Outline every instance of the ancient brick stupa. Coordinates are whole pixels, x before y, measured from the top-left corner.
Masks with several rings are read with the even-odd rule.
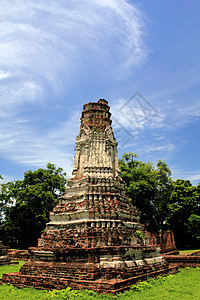
[[[154,276],[159,274],[173,272],[176,268],[169,268],[166,262],[159,254],[158,246],[150,242],[149,235],[140,222],[139,213],[127,197],[123,181],[120,177],[117,156],[117,143],[112,130],[108,101],[101,99],[97,102],[84,104],[81,120],[80,132],[76,140],[74,167],[71,179],[68,182],[65,193],[57,205],[50,214],[50,221],[38,242],[38,247],[29,249],[33,258],[25,264],[17,274],[5,274],[3,280],[19,286],[32,286],[48,288],[64,288],[68,286],[74,289],[89,289],[106,292],[117,292],[127,288],[140,279],[144,279],[148,276]]]

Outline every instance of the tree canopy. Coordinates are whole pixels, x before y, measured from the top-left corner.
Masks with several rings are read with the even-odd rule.
[[[167,212],[167,204],[169,200],[171,192],[172,186],[171,172],[169,168],[166,163],[160,160],[158,161],[157,168],[154,168],[153,164],[149,162],[145,163],[138,160],[137,159],[138,156],[134,153],[125,153],[119,161],[120,173],[122,178],[125,182],[127,190],[128,195],[131,199],[133,204],[141,211],[141,223],[144,223],[149,231],[157,232],[165,227],[164,222]]]
[[[4,238],[4,242],[8,244],[12,247],[21,248],[26,248],[29,246],[33,246],[37,244],[37,240],[49,219],[49,213],[58,202],[59,197],[64,193],[66,181],[64,172],[62,168],[56,168],[55,164],[47,163],[47,169],[39,169],[35,171],[29,171],[25,172],[23,180],[19,180],[12,182],[5,183],[1,185],[0,198],[1,206],[3,210],[4,218],[3,222],[1,225],[1,231]]]
[[[194,247],[198,247],[198,243],[200,242],[200,183],[196,187],[191,184],[189,180],[177,179],[173,184],[173,188],[172,193],[170,198],[169,209],[169,213],[166,219],[167,223],[174,232],[177,246],[181,248],[189,247],[188,248]]]
[[[125,182],[128,196],[130,197],[133,204],[137,206],[141,213],[141,223],[145,224],[146,228],[150,231],[157,232],[160,230],[171,229],[174,231],[176,244],[179,248],[192,247],[197,247],[200,239],[200,182],[197,187],[191,185],[190,180],[177,179],[176,181],[172,181],[170,168],[168,166],[164,161],[159,160],[155,168],[152,163],[145,163],[138,160],[136,153],[125,153],[119,161],[120,173],[122,178]]]

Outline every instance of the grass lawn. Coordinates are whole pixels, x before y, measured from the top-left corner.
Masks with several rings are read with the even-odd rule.
[[[180,255],[189,255],[195,252],[200,251],[200,249],[195,249],[197,250],[179,250]]]
[[[29,300],[36,299],[46,299],[46,291],[36,290],[32,288],[29,288],[19,289],[11,285],[7,285],[3,284],[4,285],[0,285],[0,299],[3,300],[7,300],[5,299],[11,300],[16,299],[14,300],[25,299]],[[18,272],[21,267],[25,262],[26,261],[20,261],[18,265],[8,265],[0,266],[0,278],[2,278],[2,275],[5,273]]]
[[[129,290],[115,296],[109,295],[97,295],[95,292],[86,290],[84,291],[74,291],[69,288],[59,291],[55,290],[51,291],[40,290],[36,290],[32,288],[28,288],[20,289],[16,288],[11,285],[0,285],[0,300],[19,299],[39,299],[49,300],[52,299],[67,299],[88,300],[97,299],[112,300],[116,299],[121,300],[142,300],[147,299],[162,300],[195,299],[195,300],[200,299],[200,268],[184,268],[186,269],[181,269],[179,273],[171,275],[164,277],[160,277],[156,279],[150,279],[147,281],[141,282],[134,286]],[[20,262],[19,266],[0,266],[0,278],[3,273],[18,271],[19,267],[25,262]]]
[[[0,266],[0,278],[2,278],[2,276],[5,272],[6,273],[18,272],[21,267],[25,262],[26,261],[19,261],[19,264],[13,265],[6,265]]]

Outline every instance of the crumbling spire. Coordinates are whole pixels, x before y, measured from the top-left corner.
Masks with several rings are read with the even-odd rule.
[[[110,118],[111,114],[109,111],[110,108],[107,101],[101,98],[97,103],[93,102],[88,103],[83,106],[83,110],[81,119],[81,123],[80,132],[76,139],[76,143],[74,165],[72,178],[77,179],[84,177],[113,178],[117,178],[119,171],[117,153],[117,143],[115,138],[113,132],[111,125],[112,122]]]

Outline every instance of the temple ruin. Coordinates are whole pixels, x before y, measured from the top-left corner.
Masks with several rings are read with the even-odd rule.
[[[145,279],[150,276],[154,276],[176,272],[177,268],[169,266],[159,253],[159,248],[155,241],[140,222],[140,215],[136,207],[132,205],[126,194],[124,183],[120,177],[119,172],[117,153],[117,143],[112,130],[110,109],[106,100],[101,99],[97,102],[91,102],[84,105],[81,120],[80,131],[76,141],[74,164],[72,176],[68,181],[64,195],[50,214],[50,220],[36,247],[29,248],[32,258],[23,265],[19,273],[4,274],[3,281],[19,286],[30,286],[51,289],[55,288],[61,289],[69,286],[73,289],[90,289],[100,292],[110,292],[115,293],[128,288],[139,280]]]

